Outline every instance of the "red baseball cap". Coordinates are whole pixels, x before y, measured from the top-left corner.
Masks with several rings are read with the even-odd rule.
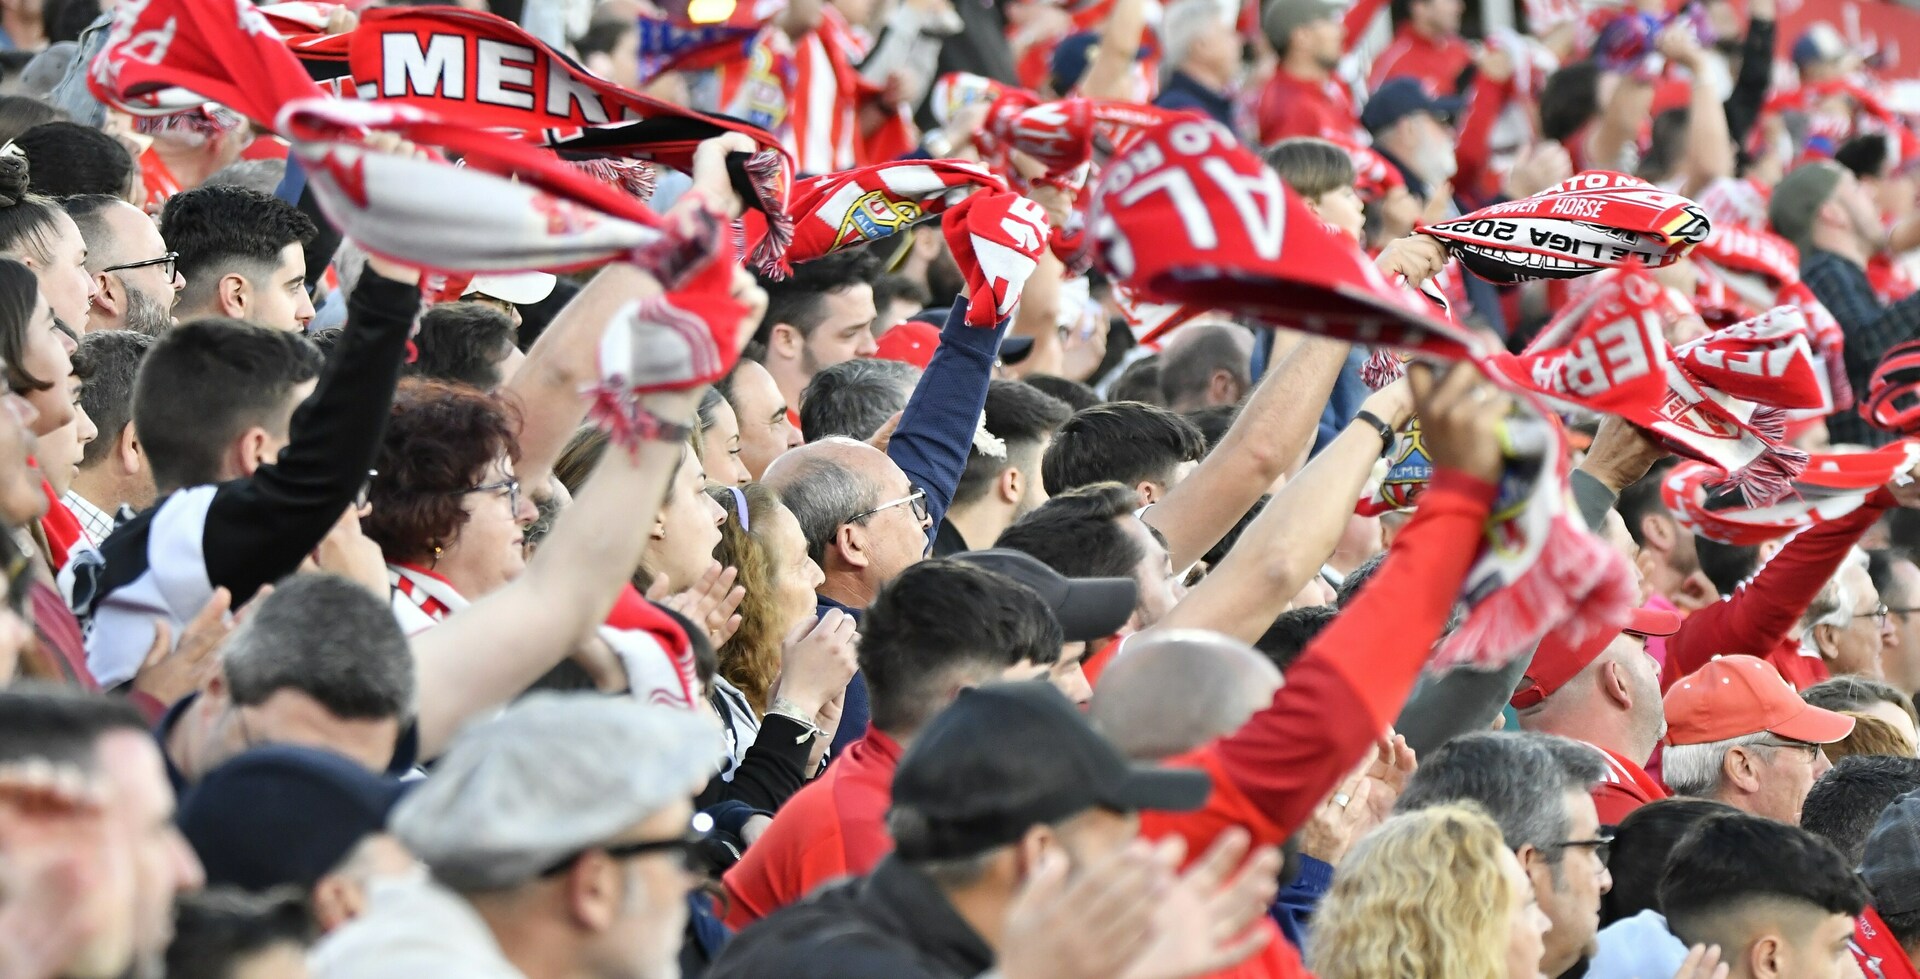
[[[896,324],[880,336],[876,342],[875,357],[908,363],[923,370],[927,367],[940,340],[940,329],[920,320],[909,320]]]
[[[1806,703],[1769,662],[1747,655],[1730,655],[1716,658],[1674,685],[1664,698],[1668,745],[1704,744],[1765,732],[1789,739],[1815,744],[1834,743],[1850,734],[1855,724],[1853,718]]]
[[[1619,630],[1597,632],[1579,645],[1568,644],[1564,631],[1556,631],[1543,638],[1519,686],[1509,700],[1515,709],[1524,709],[1538,704],[1569,682],[1591,663],[1620,635],[1666,637],[1677,632],[1683,620],[1676,612],[1635,607],[1627,625]]]

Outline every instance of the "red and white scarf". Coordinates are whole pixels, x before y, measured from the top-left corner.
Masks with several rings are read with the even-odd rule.
[[[1889,348],[1872,373],[1867,399],[1860,409],[1862,417],[1876,428],[1902,435],[1920,435],[1920,341],[1908,341]]]
[[[1684,529],[1711,540],[1738,546],[1750,546],[1772,540],[1814,523],[1836,519],[1856,510],[1874,490],[1920,463],[1920,441],[1902,440],[1868,452],[1814,455],[1792,484],[1792,495],[1769,506],[1750,506],[1740,493],[1714,487],[1721,479],[1714,467],[1686,460],[1671,469],[1661,485],[1662,501]]]
[[[645,601],[628,584],[616,604],[607,624],[598,629],[598,636],[616,653],[626,671],[630,695],[645,702],[693,710],[697,680],[691,646],[679,625]],[[403,631],[410,637],[423,632],[471,604],[443,577],[426,568],[404,564],[388,564],[392,609]]]
[[[1576,277],[1634,262],[1657,268],[1674,263],[1707,236],[1711,226],[1703,210],[1691,200],[1662,190],[1639,178],[1603,171],[1588,171],[1530,197],[1494,205],[1456,219],[1418,227],[1421,232],[1440,238],[1470,271],[1489,281],[1503,283]]]
[[[1448,360],[1472,359],[1484,365],[1492,351],[1480,338],[1436,316],[1436,308],[1403,287],[1391,286],[1353,242],[1329,229],[1224,127],[1210,120],[1182,118],[1149,130],[1110,162],[1096,192],[1092,214],[1096,256],[1112,279],[1125,283],[1147,301],[1219,309],[1271,323],[1365,343],[1389,344]],[[1583,527],[1567,508],[1567,452],[1560,432],[1528,390],[1508,384],[1495,372],[1495,381],[1514,390],[1519,407],[1506,432],[1513,457],[1501,482],[1500,500],[1461,593],[1471,612],[1437,653],[1437,665],[1505,663],[1554,628],[1585,636],[1591,630],[1618,628],[1636,601],[1629,572],[1622,559]]]
[[[899,234],[917,223],[938,216],[977,190],[1006,192],[1007,183],[980,164],[956,160],[915,160],[868,166],[801,180],[794,185],[788,204],[791,240],[777,255],[763,244],[770,233],[765,216],[751,212],[742,219],[747,246],[760,273],[783,278],[793,265]]]

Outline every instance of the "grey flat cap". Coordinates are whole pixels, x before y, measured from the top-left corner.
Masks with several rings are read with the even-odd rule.
[[[725,749],[717,721],[704,711],[689,711],[594,694],[537,694],[522,701],[495,718],[464,729],[427,780],[394,810],[388,828],[448,886],[463,891],[509,888],[533,879],[544,869],[583,848],[610,841],[675,800],[688,798],[716,773]]]
[[[1901,796],[1884,810],[1866,841],[1859,872],[1871,892],[1875,909],[1882,914],[1906,914],[1920,909],[1920,791]]]

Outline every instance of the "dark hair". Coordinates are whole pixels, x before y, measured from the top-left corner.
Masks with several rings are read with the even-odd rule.
[[[1588,60],[1567,65],[1551,73],[1546,79],[1542,88],[1539,103],[1541,135],[1545,139],[1558,142],[1566,140],[1582,129],[1600,110],[1599,95],[1600,68],[1595,62]]]
[[[1020,381],[1068,405],[1073,412],[1101,403],[1102,399],[1092,388],[1083,383],[1051,375],[1035,374],[1025,377]]]
[[[898,300],[904,300],[920,309],[927,309],[931,303],[931,294],[925,285],[906,276],[895,274],[882,274],[873,280],[873,296],[876,309],[881,309]]]
[[[1383,551],[1368,558],[1352,571],[1346,575],[1336,589],[1335,607],[1343,609],[1347,608],[1375,576],[1387,558],[1388,551]]]
[[[33,127],[49,122],[68,119],[67,113],[40,99],[19,95],[0,95],[0,143],[15,139]]]
[[[73,359],[75,373],[82,382],[79,398],[81,407],[98,428],[98,436],[84,447],[81,468],[91,468],[109,455],[117,443],[119,434],[132,420],[135,381],[141,362],[155,341],[152,336],[125,330],[108,330],[89,333],[81,337]]]
[[[268,194],[233,184],[197,187],[169,198],[161,216],[161,232],[169,248],[178,253],[177,268],[187,282],[185,298],[193,305],[201,305],[222,276],[235,272],[255,279],[266,275],[279,263],[281,253],[289,244],[307,245],[318,233],[313,221],[295,207]]]
[[[35,191],[55,198],[83,194],[121,195],[128,191],[134,172],[134,160],[126,148],[116,139],[97,129],[67,121],[51,121],[32,127],[15,138],[14,143],[27,155]]]
[[[921,375],[918,369],[904,362],[882,359],[857,358],[818,369],[801,393],[799,412],[801,429],[809,442],[832,436],[841,436],[862,440],[872,437],[892,415],[903,410]]]
[[[1556,736],[1529,732],[1480,732],[1455,737],[1424,758],[1396,804],[1396,811],[1414,811],[1438,804],[1468,801],[1479,804],[1500,825],[1507,847],[1516,851],[1526,845],[1541,850],[1547,862],[1557,865],[1565,852],[1551,845],[1568,838],[1570,819],[1564,799],[1568,793],[1588,791],[1606,775],[1606,761],[1596,748]]]
[[[637,32],[637,23],[631,19],[601,17],[592,20],[585,32],[572,42],[578,56],[582,59],[594,54],[610,54],[625,36]]]
[[[1128,365],[1112,383],[1109,390],[1111,401],[1120,402],[1131,401],[1158,405],[1162,397],[1160,389],[1160,354],[1152,354]]]
[[[30,190],[30,165],[24,153],[0,153],[0,253],[16,256],[31,256],[43,264],[50,262],[52,245],[59,233],[58,216],[63,212],[52,199]]]
[[[27,372],[24,365],[29,344],[28,333],[37,310],[36,303],[39,296],[38,280],[27,266],[13,259],[0,258],[0,360],[4,360],[4,380],[9,389],[17,393],[48,390],[56,379],[40,379]]]
[[[1032,452],[1071,416],[1072,411],[1065,403],[1021,382],[996,379],[990,382],[985,401],[984,416],[986,430],[1006,444],[1006,455],[999,459],[972,449],[953,496],[955,506],[973,503],[985,495],[988,488],[1010,467],[1020,465],[1029,478],[1034,478]]]
[[[1843,675],[1830,678],[1801,691],[1801,696],[1808,704],[1832,711],[1866,711],[1875,703],[1887,703],[1899,708],[1920,727],[1920,716],[1911,697],[1906,693],[1883,681],[1855,675]]]
[[[1685,944],[1722,944],[1723,916],[1736,914],[1755,901],[1787,901],[1811,906],[1829,914],[1857,916],[1868,902],[1867,889],[1832,845],[1805,829],[1737,811],[1706,820],[1688,832],[1676,847],[1658,892],[1658,900],[1672,933]]]
[[[411,717],[415,688],[414,665],[407,641],[388,605],[356,582],[330,574],[302,573],[283,579],[271,594],[260,600],[227,641],[221,652],[222,669],[234,703],[245,706],[260,705],[279,690],[296,690],[309,696],[337,718],[375,720]]]
[[[1696,535],[1696,554],[1703,573],[1722,595],[1731,595],[1738,585],[1752,576],[1760,567],[1760,548],[1755,545],[1736,545],[1724,544]]]
[[[255,425],[281,435],[289,429],[295,387],[318,376],[323,363],[320,353],[301,336],[226,318],[209,317],[174,327],[155,341],[140,367],[134,386],[133,415],[137,433],[147,455],[160,492],[218,481],[222,459],[236,437]]]
[[[759,283],[768,295],[768,306],[754,340],[763,347],[770,340],[773,325],[785,323],[807,337],[821,324],[824,314],[822,308],[823,297],[871,281],[879,271],[879,262],[865,247],[835,253],[795,266],[791,277],[777,281],[762,276]]]
[[[63,197],[59,203],[74,221],[91,253],[104,251],[108,235],[104,220],[107,210],[117,204],[127,204],[124,198],[110,193],[88,193]],[[98,257],[90,253],[90,260]]]
[[[1281,614],[1253,645],[1284,673],[1298,658],[1308,645],[1321,634],[1340,612],[1333,606],[1320,605],[1291,609]]]
[[[1647,910],[1659,911],[1658,890],[1675,846],[1694,827],[1704,820],[1737,810],[1722,803],[1700,799],[1663,799],[1640,807],[1627,815],[1615,829],[1615,841],[1607,863],[1614,885],[1601,899],[1601,922],[1604,926]]]
[[[1045,489],[1052,495],[1096,483],[1114,481],[1131,488],[1144,481],[1167,482],[1181,463],[1203,459],[1208,449],[1204,437],[1191,423],[1167,409],[1136,402],[1112,402],[1077,412],[1058,430],[1041,463]]]
[[[1313,137],[1293,137],[1278,141],[1265,151],[1263,159],[1288,187],[1303,198],[1314,200],[1343,187],[1354,188],[1357,177],[1352,157],[1346,150],[1327,140]]]
[[[510,317],[494,305],[476,302],[456,302],[432,305],[422,314],[415,340],[418,357],[402,369],[409,375],[462,383],[486,392],[501,384],[501,364],[514,349],[514,326]]]
[[[1133,577],[1146,554],[1138,540],[1119,525],[1118,519],[1130,515],[1138,505],[1134,490],[1116,483],[1098,483],[1056,495],[1005,529],[993,546],[1025,552],[1066,577]]]
[[[435,380],[412,378],[401,381],[381,443],[370,497],[375,507],[362,524],[366,536],[378,543],[390,560],[408,560],[422,557],[451,541],[468,519],[460,498],[465,491],[484,480],[489,466],[503,455],[516,460],[519,456],[517,411],[506,401],[466,387]]]
[[[104,735],[116,731],[144,732],[149,729],[143,718],[124,698],[30,681],[20,681],[0,691],[0,765],[39,759],[89,772],[95,769],[95,746]]]
[[[1661,495],[1661,487],[1666,475],[1677,462],[1677,457],[1667,456],[1655,462],[1646,475],[1622,489],[1614,507],[1621,517],[1629,534],[1636,546],[1645,546],[1641,523],[1646,515],[1665,515],[1669,514]]]
[[[1834,160],[1850,171],[1858,178],[1878,178],[1882,176],[1891,154],[1888,137],[1880,133],[1869,133],[1852,137],[1841,144],[1834,152]]]
[[[1846,859],[1846,867],[1858,867],[1868,838],[1884,809],[1900,796],[1920,788],[1920,758],[1862,754],[1842,758],[1812,786],[1803,804],[1801,826],[1831,843]]]
[[[317,937],[317,930],[302,894],[295,888],[282,888],[256,895],[232,887],[218,887],[182,896],[177,903],[174,937],[166,952],[166,975],[205,979],[233,979],[247,959],[282,945],[292,946],[304,953]]]
[[[1057,661],[1064,636],[1048,605],[1033,590],[1013,580],[960,561],[935,558],[913,565],[881,589],[862,617],[859,663],[867,682],[874,728],[899,734],[915,730],[945,706],[942,695],[959,671],[969,673],[960,682],[973,683],[996,679],[1000,671],[1026,660],[1040,666]]]
[[[1206,443],[1209,453],[1218,446],[1238,416],[1240,406],[1236,404],[1208,406],[1184,412],[1182,416],[1199,430]]]

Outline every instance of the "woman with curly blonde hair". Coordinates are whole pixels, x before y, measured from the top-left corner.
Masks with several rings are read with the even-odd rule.
[[[1493,821],[1475,805],[1441,805],[1391,817],[1361,840],[1342,860],[1329,891],[1314,916],[1309,948],[1312,972],[1321,979],[1538,979],[1549,919],[1536,903],[1531,884]]]

